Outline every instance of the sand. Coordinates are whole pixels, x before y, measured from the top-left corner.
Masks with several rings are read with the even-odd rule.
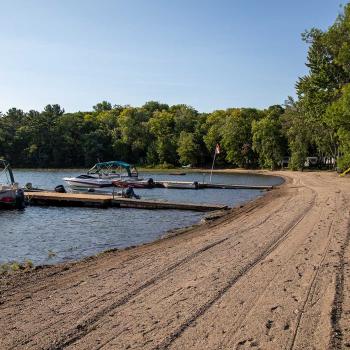
[[[343,349],[350,348],[350,220],[350,178],[338,178],[334,172],[289,172],[273,173],[284,176],[287,182],[279,188],[269,192],[265,196],[231,212],[224,217],[156,242],[126,250],[110,252],[74,263],[42,268],[35,271],[0,277],[0,349]]]

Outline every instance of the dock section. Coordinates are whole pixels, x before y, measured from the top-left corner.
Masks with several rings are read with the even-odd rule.
[[[154,183],[155,187],[161,188],[176,189],[229,189],[252,190],[269,190],[273,189],[273,185],[255,185],[233,184],[223,184],[205,183],[201,183],[196,181],[192,182],[186,181],[165,181],[155,181]]]
[[[81,207],[97,207],[106,208],[112,206],[112,201],[113,197],[110,195],[97,195],[78,193],[60,193],[48,191],[37,191],[33,192],[29,191],[25,191],[25,199],[29,205],[34,205],[51,206],[49,205],[57,206],[72,207],[76,206]]]
[[[161,209],[188,210],[204,212],[228,209],[226,205],[186,203],[172,202],[149,200],[123,198],[110,195],[102,195],[74,193],[59,193],[47,191],[33,192],[29,191],[25,191],[25,197],[29,205],[53,206],[74,207],[97,207],[101,208],[116,207],[124,208],[147,209]]]
[[[113,206],[128,208],[151,209],[167,209],[184,210],[188,210],[204,212],[211,211],[228,209],[228,207],[223,205],[209,204],[203,204],[174,202],[170,202],[150,200],[144,200],[121,198],[116,198],[112,200]]]
[[[271,190],[275,187],[271,185],[245,185],[235,184],[237,185],[229,184],[223,184],[203,183],[198,183],[198,187],[199,189],[203,188],[222,189],[232,189],[261,190]]]

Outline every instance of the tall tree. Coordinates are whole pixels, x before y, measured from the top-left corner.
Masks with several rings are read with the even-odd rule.
[[[155,144],[154,145],[156,153],[158,157],[159,163],[164,164],[170,164],[175,165],[177,162],[177,140],[175,132],[175,119],[173,114],[169,111],[163,110],[164,111],[154,113],[153,116],[149,121],[148,126],[151,133],[155,140]]]
[[[198,143],[196,143],[195,136],[193,133],[189,133],[185,131],[182,131],[179,136],[177,152],[179,156],[179,162],[183,165],[187,164],[196,165],[198,161],[199,147]]]
[[[253,150],[258,153],[259,157],[259,164],[263,167],[268,167],[273,170],[277,168],[282,160],[284,154],[284,150],[285,142],[282,132],[282,125],[278,115],[275,110],[272,110],[270,114],[258,121],[254,120],[252,125],[253,139]]]
[[[234,109],[230,110],[222,132],[222,144],[226,152],[226,160],[232,164],[241,167],[251,167],[256,166],[258,160],[257,155],[254,151],[252,145],[252,122],[255,120],[259,120],[262,115],[262,113],[255,109],[241,108],[243,109]]]
[[[329,106],[326,111],[325,118],[328,124],[337,131],[337,135],[339,142],[339,163],[338,165],[339,169],[344,170],[350,167],[350,83],[343,88],[341,98]]]
[[[311,142],[314,146],[313,148],[314,152],[321,156],[331,157],[336,158],[338,154],[339,140],[338,130],[334,128],[327,118],[325,118],[327,108],[334,102],[338,100],[342,93],[342,87],[350,82],[350,4],[344,6],[344,12],[338,17],[333,25],[326,31],[322,31],[318,29],[314,28],[304,33],[303,36],[304,41],[309,45],[307,60],[308,74],[300,78],[297,83],[297,88],[299,109],[304,118],[304,123],[307,129],[311,131]]]

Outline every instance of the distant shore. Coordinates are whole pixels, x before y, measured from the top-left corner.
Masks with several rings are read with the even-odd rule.
[[[177,167],[171,168],[149,167],[137,167],[138,172],[150,172],[173,173],[197,173],[201,172],[206,173],[210,173],[212,169],[199,167],[200,168],[187,168]],[[234,173],[268,175],[273,176],[281,170],[271,171],[266,169],[256,169],[234,168],[215,168],[212,173]],[[61,171],[84,172],[90,168],[13,168],[14,172],[17,170],[24,171]],[[282,170],[283,171],[289,171],[287,170]]]

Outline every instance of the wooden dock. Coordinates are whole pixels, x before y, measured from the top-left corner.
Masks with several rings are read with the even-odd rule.
[[[203,183],[195,182],[179,181],[154,181],[155,187],[164,188],[166,183],[171,184],[178,184],[183,185],[183,189],[232,189],[253,190],[269,190],[273,189],[273,185],[257,185],[229,184],[225,184]],[[179,187],[173,186],[169,186],[168,189],[177,189],[181,187],[180,185]],[[197,184],[193,187],[189,187],[195,183]],[[188,185],[188,187],[185,186]]]
[[[112,206],[112,201],[113,197],[110,195],[101,195],[77,193],[59,193],[51,191],[37,191],[33,192],[29,191],[25,191],[25,198],[29,205],[39,205],[48,206],[52,205],[57,206],[74,206],[99,207],[106,208]]]
[[[75,193],[59,193],[47,191],[39,191],[37,192],[25,191],[25,197],[29,205],[53,206],[74,207],[97,207],[101,208],[116,207],[124,208],[147,209],[161,209],[188,210],[206,212],[211,211],[228,209],[226,205],[186,203],[172,202],[123,198],[110,195],[103,195]]]
[[[119,198],[115,198],[112,202],[112,206],[117,207],[129,208],[150,209],[159,209],[188,210],[204,212],[219,210],[224,210],[229,208],[224,205],[192,203],[171,202],[150,200]]]
[[[204,183],[198,183],[198,187],[199,189],[203,188],[220,189],[244,189],[263,190],[269,190],[273,189],[274,186],[270,185],[244,185],[236,184],[238,185],[228,184],[222,184]]]

